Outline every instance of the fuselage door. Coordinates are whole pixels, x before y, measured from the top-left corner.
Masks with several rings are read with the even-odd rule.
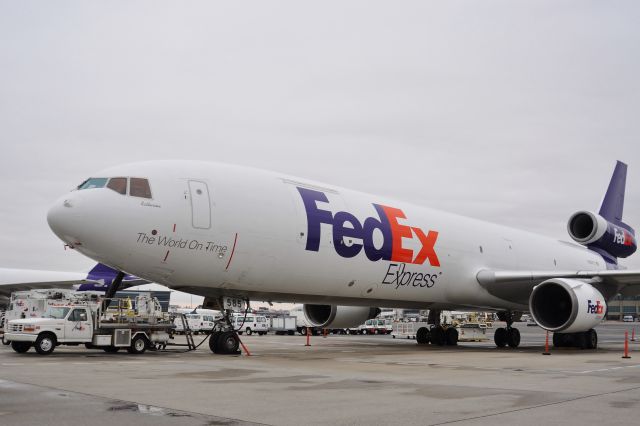
[[[194,228],[205,229],[209,229],[211,226],[211,214],[210,199],[207,185],[204,181],[189,180],[189,185],[192,213],[192,225]]]

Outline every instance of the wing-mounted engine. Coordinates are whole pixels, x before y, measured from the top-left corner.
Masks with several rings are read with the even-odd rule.
[[[554,278],[545,281],[535,287],[531,294],[529,302],[530,311],[537,324],[548,331],[565,333],[584,332],[598,325],[604,318],[606,311],[606,303],[604,297],[595,287],[581,280],[571,279]]]
[[[572,215],[569,220],[567,226],[569,235],[577,242],[590,248],[595,248],[603,250],[608,254],[616,258],[626,258],[635,252],[637,248],[634,229],[621,222],[617,224],[612,223],[600,215],[586,211],[581,211]]]
[[[366,320],[375,318],[380,312],[379,308],[355,306],[323,305],[311,304],[304,304],[303,311],[306,318],[314,327],[329,328],[350,328],[355,327],[365,322]]]

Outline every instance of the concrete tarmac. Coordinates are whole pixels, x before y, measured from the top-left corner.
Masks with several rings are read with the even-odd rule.
[[[610,322],[597,328],[601,344],[598,350],[552,349],[552,355],[543,357],[544,333],[540,328],[517,324],[522,334],[522,346],[517,349],[496,349],[492,341],[463,343],[456,347],[435,347],[389,336],[347,336],[311,337],[311,347],[305,347],[305,336],[241,336],[253,356],[224,356],[211,354],[206,343],[193,353],[149,352],[142,355],[108,354],[101,351],[61,346],[51,355],[16,354],[7,346],[0,347],[0,425],[104,425],[125,424],[148,425],[234,425],[257,424],[282,425],[385,425],[389,424],[418,425],[493,425],[497,424],[538,425],[637,424],[640,419],[640,340],[630,343],[632,359],[622,359],[624,330],[631,330],[635,324]]]

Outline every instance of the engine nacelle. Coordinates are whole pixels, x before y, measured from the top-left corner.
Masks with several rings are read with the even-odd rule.
[[[534,288],[530,297],[529,306],[531,314],[538,325],[547,331],[569,333],[587,331],[600,323],[604,318],[606,311],[606,303],[602,294],[595,288],[589,284],[579,280],[555,278],[543,282]]]
[[[581,244],[586,246],[599,248],[616,258],[626,258],[636,251],[637,245],[633,230],[626,225],[622,226],[616,225],[608,221],[600,215],[586,211],[580,211],[572,215],[569,220],[567,226],[568,232],[572,239]]]
[[[307,321],[315,327],[328,328],[350,328],[355,327],[365,322],[366,320],[375,318],[380,312],[379,308],[355,306],[321,305],[311,304],[304,304],[303,311]]]

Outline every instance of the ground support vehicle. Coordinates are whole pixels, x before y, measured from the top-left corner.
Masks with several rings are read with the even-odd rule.
[[[488,340],[487,334],[487,328],[486,324],[478,322],[467,322],[461,324],[456,327],[458,331],[459,335],[459,341],[483,341]]]
[[[132,311],[122,306],[122,300],[118,300],[118,309],[111,307],[103,311],[103,304],[108,306],[109,298],[98,301],[83,301],[71,303],[61,303],[56,306],[50,306],[42,317],[17,319],[8,321],[5,338],[16,352],[21,353],[27,352],[32,346],[41,355],[51,354],[58,345],[78,345],[83,344],[90,349],[102,349],[107,352],[116,352],[123,348],[133,354],[140,354],[157,345],[166,345],[175,326],[161,310],[157,299],[141,295],[136,298],[136,310]]]
[[[418,344],[431,344],[440,346],[449,345],[454,346],[458,344],[459,334],[457,328],[451,325],[436,325],[422,321],[417,322],[398,322],[393,325],[392,338],[398,338],[415,339]]]
[[[214,326],[215,319],[213,315],[197,313],[189,313],[184,315],[188,325],[188,327],[194,335],[198,335],[199,333],[203,333],[207,334],[210,333]],[[175,316],[174,325],[176,326],[175,331],[178,334],[185,334],[183,322],[179,316]]]
[[[275,334],[280,335],[288,334],[289,335],[294,335],[297,330],[296,323],[296,316],[278,316],[270,318],[270,324],[269,331],[273,331]]]
[[[241,335],[245,333],[249,335],[256,333],[260,335],[266,335],[269,329],[269,324],[266,317],[263,315],[259,315],[251,313],[244,314],[242,313],[238,313],[233,315],[232,325],[237,332]]]

